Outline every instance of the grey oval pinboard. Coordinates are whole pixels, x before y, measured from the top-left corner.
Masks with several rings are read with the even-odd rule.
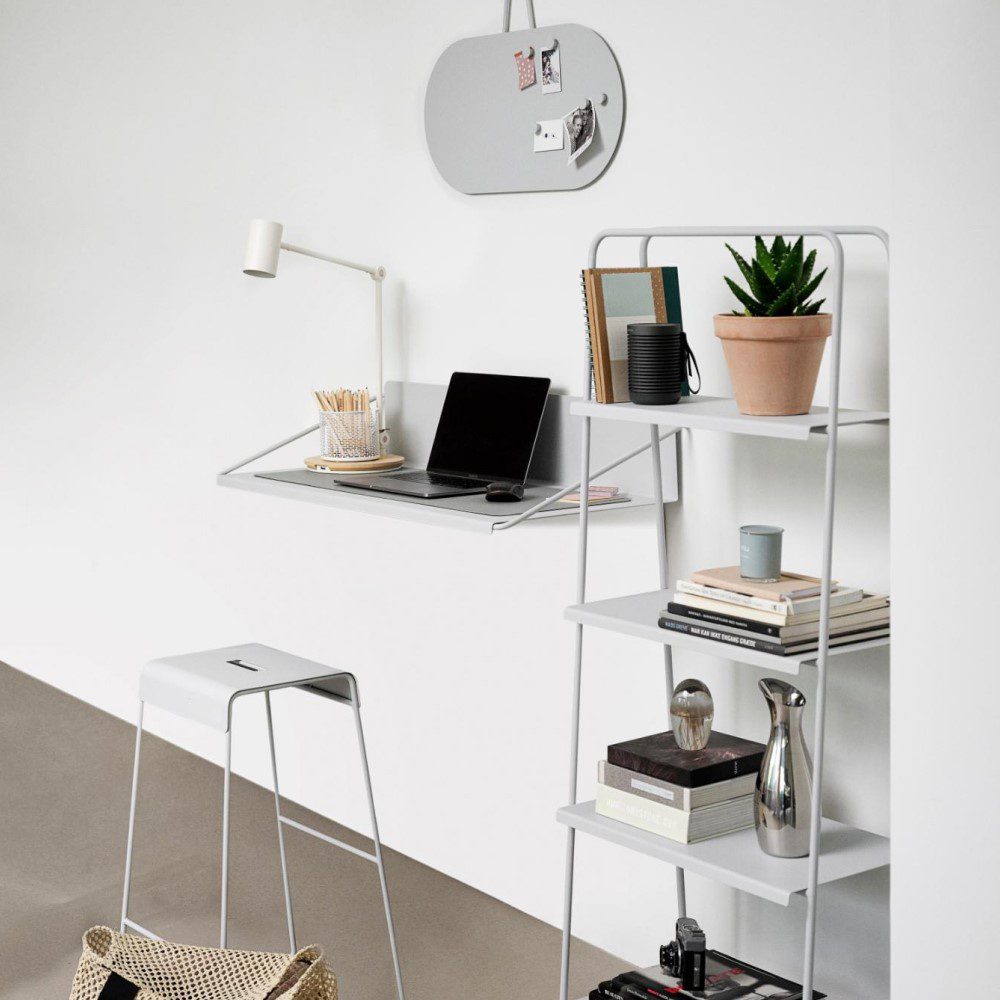
[[[601,176],[615,155],[624,125],[624,88],[618,63],[606,41],[593,30],[574,23],[462,39],[449,46],[434,65],[425,96],[425,129],[429,151],[436,168],[451,187],[468,194],[581,189]],[[590,143],[570,162],[572,138],[564,131],[562,148],[551,148],[559,138],[541,130],[536,125],[562,119],[589,101],[596,115],[596,126]],[[536,81],[523,89],[515,54],[533,52]],[[547,85],[542,80],[542,52],[558,50],[558,92],[554,90],[550,59]],[[536,152],[541,143],[550,147]]]

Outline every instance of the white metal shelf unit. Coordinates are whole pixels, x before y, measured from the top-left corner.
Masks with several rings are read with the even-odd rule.
[[[886,422],[889,414],[877,411],[840,411],[839,402],[844,262],[842,235],[875,236],[889,253],[888,235],[882,229],[866,226],[781,226],[773,227],[663,227],[647,229],[613,229],[600,232],[590,244],[589,267],[596,267],[599,248],[607,238],[631,238],[640,240],[640,266],[648,266],[648,247],[653,238],[722,238],[768,236],[816,237],[827,241],[834,257],[829,273],[832,320],[828,410],[818,410],[806,417],[741,417],[731,401],[705,400],[666,407],[636,407],[629,404],[594,404],[590,396],[592,361],[588,347],[584,375],[586,399],[572,408],[582,418],[580,490],[586,490],[591,480],[590,463],[591,420],[606,419],[648,422],[661,592],[669,587],[664,509],[660,491],[660,428],[664,425],[801,440],[818,431],[826,432],[825,475],[819,637],[819,650],[806,661],[817,665],[810,851],[805,863],[806,924],[804,937],[803,996],[811,998],[814,979],[817,898],[823,830],[821,811],[825,734],[827,660],[829,656],[830,603],[838,428],[843,424]],[[569,803],[557,816],[567,827],[560,1000],[568,1000],[575,847],[575,833],[578,828],[641,851],[643,847],[589,816],[586,805],[577,807],[581,680],[584,623],[589,625],[585,601],[589,512],[586,505],[579,510],[577,603],[567,614],[576,621],[570,760]],[[694,862],[701,852],[644,851],[675,863],[678,915],[686,915],[685,866],[743,889],[733,868],[717,868]],[[888,864],[888,842],[875,837],[859,871]],[[674,687],[671,643],[658,636],[663,645],[667,702]],[[696,647],[704,652],[737,660],[750,658],[745,655],[702,639]],[[787,862],[801,874],[801,862]]]

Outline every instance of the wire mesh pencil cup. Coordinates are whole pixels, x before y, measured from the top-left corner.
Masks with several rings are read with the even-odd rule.
[[[378,413],[376,409],[354,411],[321,411],[319,415],[323,458],[345,461],[361,461],[374,460],[380,456],[380,449]]]

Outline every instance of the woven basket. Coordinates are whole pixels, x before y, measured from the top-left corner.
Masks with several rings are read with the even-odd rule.
[[[70,1000],[236,1000],[322,1000],[337,1000],[337,983],[320,950],[312,945],[293,955],[193,947],[122,934],[101,926],[90,929],[83,937],[83,952],[73,983]],[[304,966],[305,970],[293,984],[282,989]]]

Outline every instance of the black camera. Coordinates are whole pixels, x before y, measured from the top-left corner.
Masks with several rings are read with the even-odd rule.
[[[698,991],[705,989],[706,943],[706,936],[695,919],[686,917],[677,919],[675,930],[675,940],[660,947],[660,964],[663,971],[677,978],[683,989]]]

